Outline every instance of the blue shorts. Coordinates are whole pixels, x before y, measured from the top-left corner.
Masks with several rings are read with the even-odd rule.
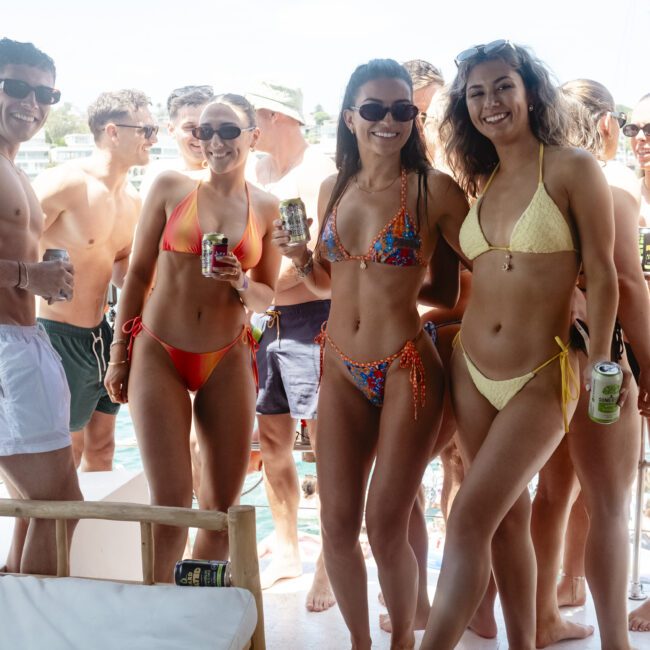
[[[320,331],[322,323],[329,318],[330,300],[319,300],[295,305],[272,307],[265,313],[252,315],[251,324],[263,331],[257,356],[259,372],[259,391],[256,410],[260,415],[273,415],[289,413],[294,419],[315,419],[316,415],[320,372],[320,347],[313,341]]]

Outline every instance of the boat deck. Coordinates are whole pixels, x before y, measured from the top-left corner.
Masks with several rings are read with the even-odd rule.
[[[286,648],[324,650],[344,650],[350,647],[347,629],[337,605],[325,612],[313,613],[307,611],[304,604],[313,577],[314,563],[303,563],[305,571],[301,577],[280,582],[264,592],[265,624],[267,647],[271,650]],[[390,636],[379,628],[379,614],[387,612],[378,601],[379,587],[376,566],[372,560],[367,560],[369,586],[368,593],[373,649],[390,650]],[[595,629],[594,635],[584,640],[564,642],[547,647],[556,650],[601,650],[593,603],[589,597],[585,607],[563,608],[564,615],[579,623],[592,624]],[[469,631],[464,634],[457,650],[507,650],[508,644],[501,610],[497,602],[496,610],[498,633],[496,639],[484,639]],[[632,647],[638,650],[650,650],[650,632],[640,633],[630,633]],[[429,594],[433,596],[438,575],[438,571],[429,571]],[[629,600],[629,610],[636,608],[641,603]],[[423,632],[416,632],[416,649],[422,638]],[[650,592],[650,585],[645,584],[645,593]],[[262,561],[261,568],[266,564]]]

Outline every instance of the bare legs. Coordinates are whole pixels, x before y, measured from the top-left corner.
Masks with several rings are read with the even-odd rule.
[[[60,500],[82,500],[70,447],[66,447],[55,451],[31,454],[22,454],[0,457],[0,470],[7,477],[11,495],[27,499]],[[19,545],[15,545],[16,535],[9,554],[8,565],[9,570],[25,573],[56,575],[56,563],[55,524],[54,520],[31,519],[28,523],[17,521]],[[68,535],[70,540],[77,521],[69,521],[68,526]]]
[[[470,378],[462,355],[457,350],[452,359],[454,407],[458,423],[459,443],[467,471],[450,514],[442,568],[422,648],[428,650],[450,650],[455,647],[484,595],[490,580],[492,561],[501,591],[510,646],[519,650],[534,650],[535,642],[535,559],[530,534],[530,513],[526,489],[529,481],[546,461],[562,437],[562,415],[559,391],[560,375],[558,365],[554,364],[543,370],[498,412],[479,394]]]
[[[434,435],[431,424],[439,419],[442,396],[442,374],[430,342],[421,337],[418,342],[425,366],[427,386],[426,408],[420,409],[418,421],[413,420],[412,391],[408,373],[393,364],[388,372],[385,403],[381,410],[371,405],[352,383],[348,372],[336,355],[326,348],[325,369],[319,400],[320,426],[317,447],[324,552],[327,569],[342,614],[350,631],[354,650],[368,650],[371,644],[369,629],[365,564],[358,538],[362,522],[365,488],[376,453],[376,463],[368,491],[366,522],[370,543],[377,563],[380,583],[393,627],[392,648],[411,648],[414,644],[413,625],[418,592],[418,565],[407,535],[409,520],[429,454],[423,454],[421,449],[431,449]]]
[[[75,464],[82,471],[111,471],[112,467],[115,448],[115,428],[116,416],[103,413],[99,411],[94,411],[90,420],[83,430],[72,432],[72,448]]]

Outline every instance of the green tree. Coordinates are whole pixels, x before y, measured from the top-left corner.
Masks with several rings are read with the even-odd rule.
[[[46,141],[52,145],[61,146],[65,145],[64,137],[71,133],[89,133],[89,128],[85,116],[83,116],[75,109],[71,103],[66,102],[56,109],[51,111],[45,126],[45,131]]]
[[[317,104],[312,115],[315,123],[320,126],[325,122],[331,119],[331,117],[323,108],[321,104]]]

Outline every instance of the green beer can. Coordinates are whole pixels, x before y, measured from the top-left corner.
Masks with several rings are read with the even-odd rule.
[[[620,408],[617,403],[619,398],[623,377],[622,369],[617,363],[606,361],[595,364],[592,371],[591,388],[588,410],[589,417],[595,422],[603,424],[610,424],[617,421],[620,415]]]

